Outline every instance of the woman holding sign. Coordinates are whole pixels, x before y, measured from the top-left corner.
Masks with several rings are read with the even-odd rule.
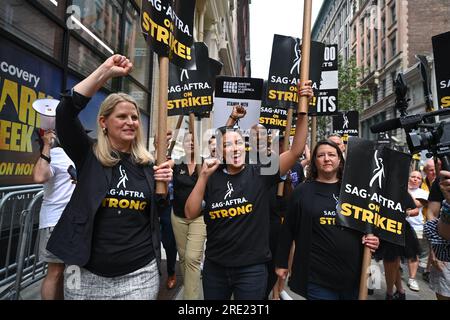
[[[280,233],[279,244],[276,260],[276,274],[286,280],[288,272],[288,257],[292,242],[296,242],[291,279],[289,283],[291,290],[311,300],[352,300],[358,298],[358,293],[363,251],[363,244],[372,250],[376,250],[380,240],[374,236],[361,236],[358,232],[335,225],[336,213],[344,164],[344,160],[341,150],[333,141],[319,141],[314,149],[306,182],[299,185],[291,196],[285,222]]]
[[[168,162],[158,166],[152,166],[152,157],[146,149],[141,130],[139,107],[132,97],[124,93],[112,93],[101,104],[98,115],[97,141],[93,141],[85,132],[78,118],[79,113],[84,109],[92,96],[106,83],[114,77],[129,75],[132,68],[131,62],[125,56],[115,55],[108,59],[90,75],[74,87],[69,94],[64,95],[57,109],[56,120],[56,127],[61,144],[68,155],[74,161],[79,175],[74,192],[49,240],[47,249],[62,260],[67,266],[64,287],[65,299],[156,299],[159,287],[160,244],[160,228],[156,210],[155,181],[169,182],[173,176]]]
[[[269,203],[271,186],[280,182],[280,176],[284,176],[303,152],[307,135],[307,115],[299,114],[297,121],[297,128],[291,149],[283,153],[271,164],[271,168],[264,168],[260,165],[245,165],[245,141],[239,130],[228,127],[222,128],[217,135],[217,155],[222,156],[225,164],[221,165],[218,159],[206,159],[198,180],[185,205],[185,211],[187,219],[196,219],[203,211],[207,230],[206,252],[203,273],[203,288],[205,300],[229,300],[233,294],[234,300],[264,299],[267,281],[267,263],[271,258],[269,246]],[[312,89],[309,82],[300,88],[299,92],[301,96],[313,97]]]

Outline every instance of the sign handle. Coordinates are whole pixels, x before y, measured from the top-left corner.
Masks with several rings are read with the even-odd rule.
[[[197,162],[197,158],[199,155],[198,140],[196,135],[195,124],[195,116],[193,112],[190,112],[189,115],[189,130],[193,137],[194,149],[194,162]],[[196,164],[196,170],[198,175],[200,175],[201,166],[198,164]]]
[[[168,152],[168,157],[172,158],[171,157],[172,153],[175,145],[176,144],[176,140],[178,136],[179,130],[181,126],[184,116],[185,115],[179,115],[175,130],[174,135],[170,144]]]
[[[301,54],[302,54],[300,75],[301,85],[305,81],[309,80],[310,57],[311,39],[311,20],[312,4],[312,0],[304,0],[303,30]],[[299,99],[298,110],[298,114],[308,114],[308,109],[309,102],[307,96],[301,96]]]
[[[158,119],[158,134],[157,157],[157,165],[160,165],[166,161],[167,147],[166,137],[167,133],[167,112],[168,90],[168,80],[169,58],[160,56],[159,59],[159,71],[160,75],[159,82],[159,96]],[[168,187],[166,182],[156,181],[156,194],[161,195],[166,195]]]
[[[317,143],[317,116],[311,116],[311,150],[315,150],[314,149]]]
[[[363,259],[362,263],[361,272],[359,291],[359,295],[358,299],[361,300],[367,300],[368,290],[367,284],[369,276],[369,268],[371,261],[372,254],[371,253],[370,249],[366,246],[364,246]],[[373,234],[367,234],[370,236]]]
[[[283,143],[284,149],[285,151],[289,149],[289,142],[290,134],[292,126],[293,114],[293,109],[289,107],[287,114],[287,121],[285,130],[284,135],[284,139]],[[284,182],[280,182],[278,185],[278,189],[277,194],[278,196],[282,197],[284,193]]]

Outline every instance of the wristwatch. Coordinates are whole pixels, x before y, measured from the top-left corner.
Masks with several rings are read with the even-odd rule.
[[[40,159],[41,158],[45,160],[49,163],[51,163],[51,159],[50,156],[47,156],[41,153],[40,155]]]

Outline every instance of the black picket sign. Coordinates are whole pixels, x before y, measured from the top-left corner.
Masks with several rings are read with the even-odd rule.
[[[272,53],[269,73],[266,105],[283,108],[297,108],[299,98],[297,92],[297,86],[299,81],[301,60],[301,44],[300,39],[286,36],[274,34]],[[312,41],[311,44],[310,78],[313,82],[313,89],[318,90],[323,59],[324,45],[323,43]],[[314,104],[314,100],[310,104]]]
[[[172,63],[182,68],[191,69],[195,68],[193,56],[191,49],[193,41],[193,24],[195,4],[196,0],[148,0],[142,1],[141,22],[141,28],[145,39],[150,47],[160,56],[169,57]]]
[[[403,246],[405,241],[405,215],[406,209],[415,208],[415,204],[408,192],[408,179],[411,156],[388,148],[371,141],[350,137],[341,187],[337,212],[337,224],[368,234],[373,233],[383,240]]]
[[[356,111],[343,111],[337,115],[333,116],[333,132],[341,135],[342,136],[358,136],[359,132],[359,113]]]
[[[196,42],[192,47],[192,52],[194,52],[195,63],[198,70],[192,70],[182,69],[172,64],[169,67],[168,109],[168,116],[181,115],[193,112],[199,116],[205,115],[212,110],[213,102],[213,97],[215,78],[220,72],[222,67],[221,63],[208,57],[208,47],[202,42]]]
[[[450,32],[448,32],[432,37],[433,51],[434,55],[436,82],[437,86],[437,90],[438,102],[439,108],[446,108],[450,107],[450,63],[449,58],[450,50]]]
[[[338,114],[338,45],[326,45],[324,49],[324,57],[321,72],[321,76],[319,89],[313,100],[314,103],[310,104],[308,113],[315,116],[334,115]]]

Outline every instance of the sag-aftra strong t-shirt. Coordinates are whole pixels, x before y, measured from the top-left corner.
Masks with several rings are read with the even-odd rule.
[[[280,182],[279,173],[272,175],[260,175],[260,165],[246,165],[242,171],[232,176],[220,167],[210,177],[206,186],[204,218],[207,228],[206,259],[227,267],[235,267],[263,263],[271,259],[269,244],[269,203],[270,197],[268,193],[272,185]]]

